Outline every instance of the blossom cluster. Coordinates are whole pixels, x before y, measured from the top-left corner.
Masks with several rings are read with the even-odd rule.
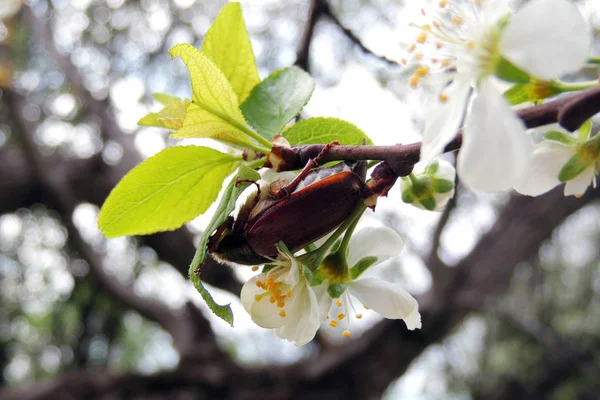
[[[389,228],[366,228],[353,235],[348,245],[347,254],[344,248],[328,255],[314,272],[303,263],[302,257],[296,257],[285,251],[281,251],[278,259],[271,265],[264,267],[263,271],[245,283],[240,296],[243,305],[257,325],[274,330],[277,336],[300,346],[310,342],[323,324],[342,330],[342,334],[347,337],[351,335],[350,320],[363,318],[358,302],[366,309],[372,309],[387,319],[403,319],[410,330],[421,327],[421,319],[416,300],[407,292],[393,283],[371,277],[362,277],[363,272],[370,268],[398,255],[402,249],[403,241],[397,233]]]
[[[414,88],[424,85],[433,85],[439,89],[438,103],[431,113],[424,130],[420,160],[430,162],[442,153],[445,146],[453,140],[462,126],[462,144],[457,160],[457,173],[467,186],[483,192],[494,192],[514,189],[526,195],[538,195],[566,181],[565,194],[582,194],[595,179],[600,152],[596,139],[589,137],[589,130],[573,134],[555,131],[536,145],[512,106],[519,103],[510,97],[519,92],[522,101],[539,102],[565,91],[582,89],[582,84],[569,85],[557,80],[562,76],[578,71],[587,61],[591,44],[591,36],[586,23],[573,2],[565,0],[532,0],[515,12],[503,1],[442,0],[431,10],[421,9],[423,23],[413,24],[417,31],[415,41],[409,45],[402,63],[415,69],[409,83]]]

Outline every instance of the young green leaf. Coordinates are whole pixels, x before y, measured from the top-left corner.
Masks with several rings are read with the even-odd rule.
[[[151,94],[156,100],[164,106],[166,106],[173,103],[178,103],[183,101],[187,99],[182,99],[176,96],[164,93],[155,92]]]
[[[186,110],[191,101],[187,99],[182,99],[177,97],[159,93],[155,93],[154,96],[161,104],[166,105],[163,109],[156,113],[151,113],[145,116],[138,121],[138,125],[163,127],[169,129],[177,130],[183,126],[183,121],[186,114]]]
[[[310,98],[315,86],[314,80],[309,74],[297,67],[290,67],[273,73],[255,87],[241,107],[243,113],[248,122],[257,130],[260,135],[270,141],[276,133],[280,133],[288,122],[300,113]]]
[[[233,177],[225,190],[222,198],[212,219],[203,234],[190,267],[189,272],[190,280],[201,295],[213,313],[233,326],[233,314],[229,305],[220,305],[215,302],[209,292],[205,289],[197,272],[206,258],[207,244],[212,232],[225,222],[230,214],[234,210],[236,201],[239,196],[251,183],[245,181],[236,186],[236,178],[258,181],[261,177],[257,172],[243,165],[242,165]]]
[[[247,98],[251,91],[260,81],[251,44],[243,18],[240,3],[233,2],[225,5],[207,32],[201,49],[219,68],[229,81],[237,97],[240,104]]]
[[[144,161],[128,173],[113,190],[105,202],[99,214],[98,225],[106,237],[114,237],[126,235],[145,234],[175,229],[206,211],[215,200],[221,188],[223,180],[234,170],[239,161],[238,157],[225,154],[210,148],[194,146],[179,146],[165,149],[156,155]]]
[[[300,121],[285,131],[283,135],[292,145],[309,144],[320,144],[329,143],[337,140],[343,145],[362,145],[364,139],[369,146],[373,144],[370,138],[361,130],[353,124],[343,120],[332,118],[317,117]]]
[[[223,72],[204,54],[189,44],[179,44],[170,49],[171,57],[180,57],[189,69],[191,81],[192,81],[193,101],[188,107],[182,128],[171,136],[178,138],[196,138],[203,137],[243,144],[248,143],[249,138],[244,131],[248,127],[239,108],[237,97]]]
[[[225,190],[213,217],[203,233],[190,268],[190,276],[196,271],[206,258],[206,250],[208,241],[213,232],[226,221],[228,217],[234,210],[236,201],[240,195],[251,183],[247,182],[241,182],[237,186],[235,181],[239,178],[240,180],[257,181],[260,179],[260,175],[256,171],[245,166],[241,165],[233,177]]]

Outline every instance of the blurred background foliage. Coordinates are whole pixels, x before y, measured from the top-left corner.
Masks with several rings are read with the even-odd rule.
[[[220,1],[168,0],[3,0],[0,6],[0,94],[0,153],[8,157],[12,148],[27,147],[23,127],[30,126],[34,145],[42,156],[74,161],[98,158],[111,167],[120,164],[129,153],[123,141],[106,134],[106,117],[110,116],[142,159],[176,143],[162,130],[136,126],[139,117],[156,108],[149,94],[160,91],[189,97],[188,74],[182,63],[169,60],[168,48],[180,42],[201,46],[203,35],[224,3]],[[104,272],[143,298],[160,299],[175,313],[189,300],[202,304],[181,275],[139,238],[104,239],[94,225],[99,205],[80,200],[70,214],[59,208],[55,199],[42,197],[34,204],[15,197],[0,181],[0,200],[7,202],[0,209],[0,377],[1,386],[18,387],[72,370],[98,366],[110,371],[149,374],[177,367],[181,356],[169,334],[157,322],[149,320],[117,298],[90,273],[91,264],[68,232],[72,223],[85,244],[99,254]],[[600,204],[591,203],[569,217],[538,250],[536,256],[517,265],[509,288],[498,301],[480,306],[446,338],[428,348],[386,392],[385,398],[506,398],[518,395],[552,399],[595,398],[600,391]],[[329,2],[330,18],[326,14],[315,23],[307,66],[319,85],[304,116],[336,116],[352,120],[380,144],[416,142],[432,93],[411,93],[406,83],[407,72],[382,57],[393,59],[403,39],[408,0],[336,0]],[[241,2],[261,75],[295,63],[312,8],[324,3],[298,0],[250,0]],[[224,301],[233,301],[237,320],[234,330],[208,317],[221,347],[240,364],[250,366],[284,364],[312,358],[323,344],[340,342],[340,335],[324,333],[320,344],[297,348],[252,325],[234,297],[213,288]],[[419,295],[428,292],[432,278],[424,259],[432,244],[431,234],[440,216],[399,207],[394,193],[370,223],[385,223],[401,232],[409,244],[401,259],[384,272]],[[450,266],[457,263],[492,225],[509,196],[480,196],[461,189],[440,239],[437,255]],[[600,33],[600,6],[593,0],[578,2],[597,37]],[[25,122],[20,124],[6,94],[11,90],[24,99],[21,112]],[[202,218],[185,228],[197,236],[206,220]],[[360,334],[378,321],[374,316],[354,330]],[[248,278],[248,271],[234,271],[240,279]],[[1,178],[17,172],[5,170]]]

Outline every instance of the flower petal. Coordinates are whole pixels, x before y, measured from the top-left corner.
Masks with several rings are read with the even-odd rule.
[[[457,167],[459,175],[465,184],[474,189],[485,192],[494,192],[510,189],[523,172],[530,154],[532,146],[531,140],[526,136],[524,123],[519,119],[489,78],[482,82],[467,119],[464,130],[462,147],[459,153]]]
[[[382,262],[392,257],[398,256],[402,250],[403,246],[403,239],[393,229],[385,227],[368,227],[361,230],[350,238],[349,249],[349,253],[347,259],[348,264],[351,268],[361,259],[365,257],[376,257],[377,261],[374,265]]]
[[[525,5],[510,21],[502,33],[499,44],[501,53],[514,64],[540,79],[549,80],[577,70],[584,64],[588,56],[591,44],[591,37],[587,24],[573,3],[565,0],[533,0]]]
[[[373,309],[383,317],[390,319],[404,319],[409,329],[421,328],[420,315],[418,311],[418,303],[411,295],[396,285],[389,282],[371,278],[367,278],[354,281],[349,285],[351,295],[355,297],[367,307]]]
[[[444,91],[447,101],[437,106],[430,115],[426,124],[423,136],[423,144],[421,150],[421,160],[430,161],[443,152],[443,149],[456,135],[461,122],[463,118],[471,88],[472,78],[468,75],[457,75],[457,77]]]
[[[522,194],[532,196],[538,196],[548,191],[561,184],[558,178],[559,173],[563,166],[574,155],[574,147],[570,146],[554,141],[546,140],[540,144],[536,145],[533,151],[523,174],[514,187],[516,191]],[[589,186],[589,179],[587,183]]]
[[[293,292],[291,297],[286,305],[286,318],[288,323],[275,330],[276,335],[293,343],[299,347],[311,341],[314,337],[321,324],[321,320],[319,312],[319,306],[315,292],[309,287],[305,285],[300,285]]]
[[[566,183],[564,191],[565,196],[573,195],[575,196],[579,196],[583,195],[591,184],[594,177],[594,169],[592,165],[591,167],[587,168],[579,174],[573,179],[567,182]]]
[[[243,306],[245,310],[249,313],[251,312],[252,306],[255,301],[257,295],[264,293],[264,290],[257,287],[256,284],[257,281],[262,281],[266,279],[266,274],[260,273],[247,281],[243,286],[240,295],[240,299]]]

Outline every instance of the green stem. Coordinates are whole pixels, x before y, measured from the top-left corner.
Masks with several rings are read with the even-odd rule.
[[[577,82],[571,83],[559,81],[558,80],[552,83],[553,87],[561,92],[577,91],[586,89],[597,86],[599,84],[598,80],[581,82]]]
[[[362,201],[360,203],[346,220],[342,224],[327,240],[322,246],[315,250],[297,257],[303,261],[303,264],[309,266],[312,270],[318,268],[328,251],[345,231],[359,220],[361,216],[366,209],[366,207]]]
[[[352,235],[360,219],[360,215],[354,219],[345,232],[345,233],[339,248],[337,251],[340,255],[345,263],[347,265],[346,258],[348,251],[349,243]],[[363,211],[367,208],[363,208]]]
[[[318,250],[324,253],[328,250],[347,229],[358,221],[366,209],[366,207],[362,201],[352,213],[344,222],[334,233]]]
[[[419,181],[414,174],[414,173],[411,172],[408,176],[410,180],[413,185],[415,184],[419,184],[420,183]]]

